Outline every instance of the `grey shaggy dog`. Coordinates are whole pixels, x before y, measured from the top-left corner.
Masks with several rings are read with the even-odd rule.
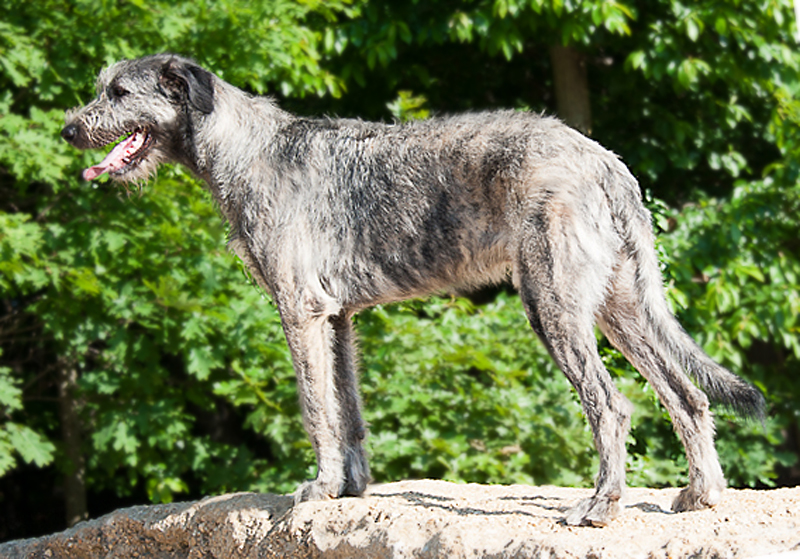
[[[161,163],[179,162],[205,181],[231,230],[230,245],[276,302],[295,367],[304,423],[317,457],[318,477],[298,487],[296,502],[362,494],[371,478],[363,445],[366,429],[360,413],[352,316],[365,307],[457,288],[471,288],[510,279],[519,292],[531,326],[579,394],[600,458],[595,494],[567,511],[566,523],[604,525],[617,514],[625,483],[625,448],[632,406],[615,387],[596,350],[595,324],[651,384],[668,411],[687,452],[690,482],[673,503],[674,511],[698,510],[719,503],[725,483],[714,445],[714,426],[707,396],[690,381],[690,376],[714,399],[747,414],[761,414],[764,400],[759,391],[711,360],[681,328],[665,302],[649,213],[643,205],[637,182],[617,156],[553,118],[511,111],[468,114],[404,124],[369,123],[356,120],[298,118],[279,109],[270,99],[248,95],[186,59],[164,54],[117,63],[99,74],[96,100],[68,114],[62,136],[78,149],[99,148],[124,137],[102,162],[84,171],[86,180],[108,173],[117,181],[145,180]]]

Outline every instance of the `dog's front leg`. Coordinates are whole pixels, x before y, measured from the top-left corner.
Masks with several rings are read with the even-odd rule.
[[[281,313],[284,329],[293,359],[304,423],[316,455],[318,471],[316,479],[302,484],[295,493],[295,502],[336,498],[343,495],[360,495],[369,480],[369,472],[362,444],[365,431],[361,417],[355,377],[350,318],[342,312],[334,314],[320,311],[321,305],[301,304],[299,309],[281,307]]]
[[[339,403],[338,411],[342,429],[341,447],[344,457],[344,468],[345,484],[340,494],[344,495],[357,496],[363,493],[371,479],[366,453],[363,446],[363,442],[366,436],[366,428],[361,415],[361,402],[358,390],[354,336],[351,318],[347,313],[342,312],[329,318],[334,334],[334,360],[336,396]]]

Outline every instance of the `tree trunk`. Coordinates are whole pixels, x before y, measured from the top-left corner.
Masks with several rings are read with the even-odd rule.
[[[591,134],[591,112],[589,99],[588,78],[585,57],[572,47],[556,45],[549,48],[553,72],[558,115],[570,126],[585,134]]]
[[[82,443],[80,419],[78,415],[78,404],[74,395],[77,382],[77,372],[73,363],[65,359],[61,359],[58,367],[59,407],[59,416],[66,460],[63,479],[67,526],[72,526],[78,522],[88,518],[87,501],[85,481],[85,463],[81,448]]]

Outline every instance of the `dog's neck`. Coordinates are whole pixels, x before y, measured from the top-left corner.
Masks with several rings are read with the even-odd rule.
[[[214,95],[216,100],[214,109],[209,115],[198,115],[191,124],[198,128],[190,135],[196,158],[188,167],[207,183],[212,194],[226,217],[237,214],[239,202],[246,194],[240,191],[245,186],[231,177],[246,176],[270,148],[276,131],[294,117],[281,109],[269,98],[252,96],[216,78]],[[236,146],[235,156],[231,154],[231,145]]]

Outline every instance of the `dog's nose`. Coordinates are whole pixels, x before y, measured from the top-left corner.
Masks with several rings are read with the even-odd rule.
[[[78,131],[77,126],[73,124],[69,124],[62,129],[61,134],[62,138],[67,141],[71,142],[77,137]]]

